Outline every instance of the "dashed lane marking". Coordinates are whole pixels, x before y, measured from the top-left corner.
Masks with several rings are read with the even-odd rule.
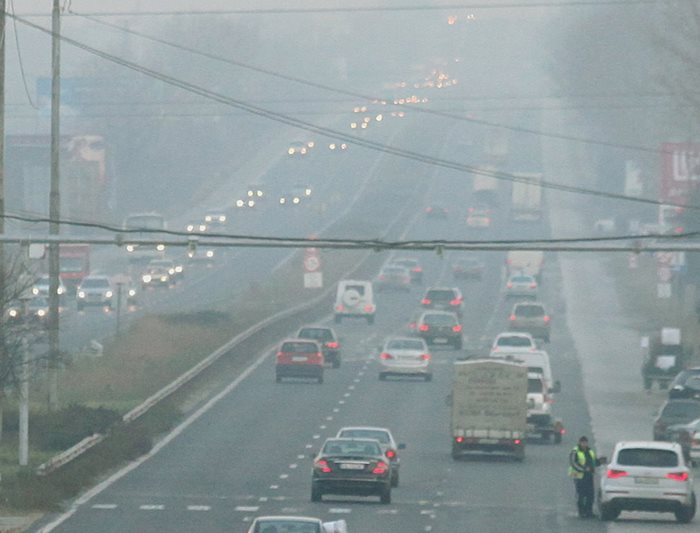
[[[335,413],[339,413],[340,409],[338,408],[333,408],[333,412]]]
[[[211,507],[207,505],[188,505],[187,508],[188,511],[192,511],[201,512],[208,511],[212,508]]]
[[[311,444],[307,444],[306,443],[305,448],[309,449],[313,448],[313,445]]]
[[[327,416],[326,419],[327,421],[331,421],[333,420],[333,416]]]
[[[105,510],[116,509],[118,505],[114,504],[95,504],[91,506],[92,509]]]
[[[382,515],[383,514],[389,514],[394,515],[398,514],[398,510],[396,509],[382,509],[384,510],[380,510],[376,511],[376,514]]]
[[[268,497],[264,496],[262,497],[260,497],[258,501],[261,502],[266,502],[268,501]]]
[[[258,511],[260,507],[258,506],[237,506],[233,509],[238,512],[256,512]]]
[[[286,479],[290,476],[287,474],[282,474],[278,477],[281,479]]]
[[[346,403],[345,400],[340,400],[337,402],[341,405],[344,405]]]
[[[349,508],[331,508],[327,511],[331,514],[349,514],[353,511]]]
[[[303,454],[299,454],[298,456],[297,454],[297,459],[304,459],[305,457],[305,455]]]
[[[351,393],[344,393],[343,397],[344,396],[346,398],[350,397],[351,395]]]
[[[289,465],[289,468],[292,469],[296,469],[298,466],[298,464],[294,463],[293,463]]]
[[[352,381],[355,383],[360,383],[361,380],[357,378]]]
[[[164,505],[159,505],[148,504],[144,505],[140,505],[139,509],[149,511],[162,510],[166,509]]]
[[[320,439],[320,435],[318,434],[316,434],[311,437],[315,440],[316,440]]]
[[[279,489],[279,485],[270,485],[270,487],[268,487],[272,490],[276,490]]]
[[[319,429],[325,430],[328,427],[325,425],[321,425],[320,424]]]
[[[349,385],[348,388],[348,390],[355,390],[355,386],[353,385]]]

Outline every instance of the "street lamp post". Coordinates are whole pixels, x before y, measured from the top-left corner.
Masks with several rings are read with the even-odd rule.
[[[28,466],[28,461],[29,449],[28,445],[29,429],[29,369],[28,344],[27,337],[28,331],[23,327],[20,347],[21,353],[21,368],[19,374],[20,381],[19,406],[19,466]],[[27,296],[21,298],[23,306],[23,320],[27,321],[29,316],[28,311],[28,304],[31,298]]]

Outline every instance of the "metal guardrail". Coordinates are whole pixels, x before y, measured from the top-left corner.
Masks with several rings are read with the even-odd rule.
[[[77,444],[55,456],[48,461],[37,467],[37,475],[45,475],[53,471],[69,462],[97,444],[103,441],[106,437],[104,434],[97,434],[97,433],[85,438]]]

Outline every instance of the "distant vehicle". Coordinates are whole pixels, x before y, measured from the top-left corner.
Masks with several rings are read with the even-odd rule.
[[[222,212],[218,211],[211,211],[213,212],[208,212],[204,215],[203,219],[205,223],[210,226],[218,226],[222,227],[226,225],[227,219],[228,219],[226,214]]]
[[[455,279],[474,279],[481,280],[485,267],[484,263],[473,257],[462,257],[455,260],[452,264],[452,274]]]
[[[345,152],[348,148],[348,144],[344,142],[332,142],[328,144],[329,151],[330,150],[337,153]]]
[[[165,251],[165,245],[161,243],[153,246],[144,246],[128,242],[131,239],[158,239],[159,235],[158,230],[167,230],[167,224],[164,217],[158,213],[153,212],[149,213],[142,213],[129,215],[124,219],[122,228],[129,231],[124,236],[125,247],[129,257],[129,260],[133,262],[147,260],[162,256]]]
[[[336,323],[340,323],[344,317],[352,317],[365,318],[370,325],[374,323],[375,319],[376,306],[374,301],[372,284],[370,281],[358,280],[342,280],[338,282],[336,297],[334,307],[334,319]]]
[[[542,251],[520,250],[513,250],[508,252],[506,260],[507,271],[508,275],[519,273],[535,277],[539,284],[541,280],[543,264],[544,264],[544,254]]]
[[[458,317],[462,317],[464,306],[463,297],[459,288],[455,287],[432,287],[427,289],[421,301],[421,306],[425,309],[450,311],[456,313]]]
[[[37,279],[33,286],[31,290],[32,295],[35,296],[47,298],[49,297],[49,292],[50,280],[48,275],[43,275]],[[57,294],[60,296],[66,294],[67,290],[60,277],[59,277],[57,290]]]
[[[293,194],[303,199],[311,196],[313,191],[311,184],[298,182],[293,185]]]
[[[681,330],[677,328],[663,327],[659,334],[654,335],[647,339],[648,346],[643,352],[642,376],[645,390],[650,390],[655,381],[661,389],[667,389],[673,380],[684,367],[687,359],[681,340]]]
[[[87,276],[77,288],[76,295],[77,308],[80,312],[85,306],[99,306],[113,308],[113,301],[114,291],[110,279],[106,276]]]
[[[527,351],[517,350],[509,352],[506,348],[493,353],[493,358],[516,362],[524,365],[528,368],[528,372],[536,373],[541,375],[547,388],[547,393],[552,394],[561,392],[561,383],[553,378],[549,354],[543,350]]]
[[[516,363],[486,359],[458,361],[454,364],[454,378],[451,397],[452,458],[457,459],[466,454],[506,454],[521,462],[525,456],[525,443],[527,427],[527,405],[526,400],[528,383],[527,370],[524,366]]]
[[[185,225],[185,229],[188,233],[195,234],[203,234],[207,232],[209,228],[208,224],[206,222],[198,220],[194,220],[189,222]]]
[[[426,341],[427,344],[444,345],[452,345],[454,349],[461,350],[463,346],[463,337],[462,326],[459,322],[458,316],[454,312],[440,311],[426,311],[421,316],[417,324],[417,334]]]
[[[428,218],[435,218],[444,219],[448,218],[449,211],[446,207],[437,205],[431,205],[425,208],[425,213]]]
[[[336,438],[369,439],[374,439],[378,441],[385,455],[390,462],[392,470],[391,483],[392,487],[398,487],[400,480],[400,459],[397,451],[407,448],[405,444],[396,442],[390,430],[385,428],[365,426],[355,426],[351,427],[343,427],[337,433]]]
[[[643,441],[617,442],[605,474],[600,477],[600,489],[598,493],[598,502],[601,520],[606,521],[616,520],[621,511],[672,512],[678,522],[689,523],[694,517],[696,510],[696,498],[693,488],[694,484],[693,473],[686,463],[679,444]]]
[[[662,406],[654,421],[653,430],[653,434],[654,440],[669,440],[668,430],[669,426],[687,424],[697,419],[700,419],[700,402],[690,399],[668,399]]]
[[[669,397],[675,399],[681,399],[688,398],[700,400],[700,367],[695,366],[695,367],[686,368],[677,374],[671,383],[669,389]]]
[[[149,263],[141,277],[141,284],[143,289],[151,287],[170,287],[175,284],[174,275],[174,268],[171,266],[160,264],[153,264]]]
[[[302,156],[307,155],[314,146],[313,141],[303,142],[305,141],[292,141],[289,145],[287,152],[289,156]]]
[[[28,321],[31,321],[36,323],[43,324],[48,321],[49,309],[49,303],[47,299],[43,297],[34,297],[27,304],[27,312],[26,317]]]
[[[391,463],[386,457],[379,442],[375,439],[363,439],[335,438],[326,440],[321,450],[315,458],[312,474],[311,495],[311,502],[321,502],[324,494],[346,494],[367,496],[374,495],[379,496],[381,504],[391,504]]]
[[[410,271],[404,266],[392,264],[388,264],[383,266],[373,283],[374,286],[377,292],[389,290],[410,291],[411,283],[411,278]]]
[[[469,207],[466,220],[467,226],[471,228],[487,229],[492,226],[492,212],[490,208],[482,206]]]
[[[505,284],[504,296],[507,298],[511,298],[515,297],[520,298],[537,298],[538,292],[538,284],[536,278],[530,275],[519,273],[511,274]]]
[[[520,172],[513,173],[514,179],[512,183],[512,189],[510,217],[513,222],[537,222],[541,220],[542,214],[542,209],[541,205],[542,197],[542,189],[541,185],[542,177],[542,173],[525,173]]]
[[[432,381],[432,370],[430,365],[432,357],[426,343],[422,338],[410,337],[393,337],[386,340],[379,356],[379,379],[384,380],[389,376],[404,376],[419,377],[427,381]]]
[[[325,362],[331,363],[333,368],[339,368],[341,365],[341,348],[339,339],[334,329],[329,327],[321,326],[305,326],[298,330],[296,337],[302,339],[310,339],[318,341],[321,344]]]
[[[523,331],[529,333],[534,337],[543,339],[546,342],[550,342],[551,318],[542,303],[534,302],[519,302],[514,305],[509,316],[509,329],[512,331]]]
[[[403,266],[409,270],[411,281],[417,283],[421,283],[423,278],[423,269],[418,259],[414,258],[404,257],[399,257],[391,260],[390,264]]]
[[[499,191],[499,180],[493,176],[498,170],[492,166],[482,166],[477,168],[473,178],[473,198],[476,203],[482,205],[492,208],[496,208],[500,204]]]
[[[417,334],[418,330],[418,322],[424,311],[421,309],[413,311],[405,327],[405,334],[409,335],[413,335]]]
[[[68,291],[73,291],[76,287],[84,278],[90,274],[90,246],[87,244],[59,244],[59,251],[60,277]]]
[[[316,518],[300,516],[282,516],[264,516],[255,518],[248,529],[248,533],[348,533],[346,521],[342,520],[328,522],[324,522]]]
[[[8,303],[5,309],[5,318],[6,322],[11,323],[18,323],[22,322],[25,317],[25,307],[23,302],[19,300],[13,300]]]
[[[537,350],[537,346],[535,340],[529,333],[521,332],[503,332],[496,336],[491,347],[491,354],[498,354],[503,352],[511,354],[511,353],[526,352],[533,352]]]
[[[287,192],[280,195],[278,201],[279,205],[284,206],[296,206],[301,204],[303,196],[297,192]]]
[[[263,199],[265,197],[265,193],[262,186],[257,184],[248,184],[246,192],[246,197],[250,200],[258,201]]]
[[[319,384],[323,383],[324,377],[324,358],[321,346],[317,341],[305,339],[287,339],[281,343],[280,347],[276,355],[275,374],[277,383],[281,383],[284,378],[308,378],[315,379]]]

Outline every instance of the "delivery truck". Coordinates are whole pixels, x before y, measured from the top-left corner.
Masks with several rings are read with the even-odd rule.
[[[542,210],[541,206],[542,196],[542,190],[541,185],[542,177],[542,173],[513,173],[514,180],[512,186],[511,206],[510,215],[511,220],[515,222],[540,222],[542,215]]]
[[[513,362],[489,359],[476,359],[456,362],[451,400],[452,457],[456,459],[469,454],[494,454],[510,456],[519,461],[524,460],[528,409],[527,404],[528,370],[525,365]]]

